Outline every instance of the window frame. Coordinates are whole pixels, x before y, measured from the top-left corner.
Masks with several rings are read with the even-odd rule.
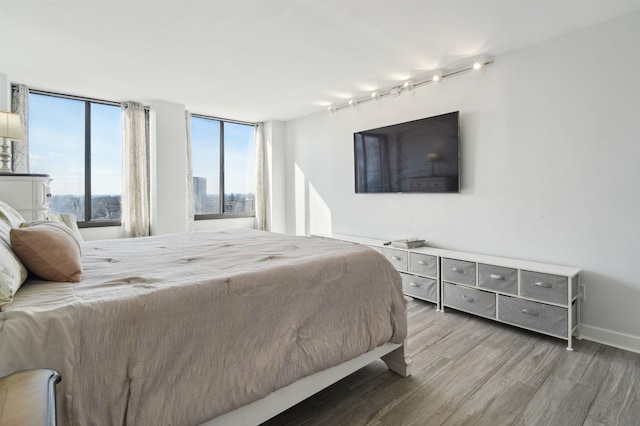
[[[194,212],[194,220],[212,220],[221,219],[244,218],[248,218],[255,217],[255,203],[254,206],[254,211],[249,213],[224,213],[224,207],[225,203],[224,178],[225,171],[224,164],[224,131],[225,123],[239,124],[254,127],[254,142],[257,123],[228,119],[198,114],[192,114],[191,117],[196,118],[217,121],[220,123],[219,135],[220,139],[219,156],[219,185],[220,213],[212,213],[198,214]],[[193,168],[193,159],[191,159],[192,163]],[[254,155],[255,153],[255,145],[254,147]],[[254,197],[255,195],[255,188],[254,190]]]
[[[121,219],[115,220],[91,220],[92,205],[91,192],[91,103],[98,104],[116,106],[122,108],[121,103],[117,102],[79,96],[65,94],[35,89],[29,89],[29,95],[33,94],[73,100],[83,102],[84,104],[84,123],[85,127],[84,132],[84,195],[84,221],[76,221],[78,228],[107,227],[122,225]],[[122,207],[122,193],[120,193],[120,201]],[[122,130],[122,120],[120,123],[120,133]]]

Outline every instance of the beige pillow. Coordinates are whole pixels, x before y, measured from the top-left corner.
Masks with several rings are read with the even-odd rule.
[[[15,228],[21,226],[19,225],[25,221],[21,214],[8,204],[0,200],[0,220],[6,223]]]
[[[27,271],[6,242],[0,238],[0,311],[11,302],[15,294],[27,277]]]
[[[23,223],[23,227],[12,229],[10,235],[13,251],[27,268],[31,272],[46,280],[59,281],[80,282],[82,275],[81,250],[79,243],[65,225],[55,222],[37,221]]]

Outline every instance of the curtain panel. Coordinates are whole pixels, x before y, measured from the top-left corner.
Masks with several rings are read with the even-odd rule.
[[[187,232],[192,232],[194,228],[194,217],[195,213],[194,198],[193,175],[192,158],[192,146],[191,123],[192,115],[189,111],[185,111],[186,131],[186,207],[186,225]]]
[[[255,144],[256,166],[256,176],[257,182],[256,186],[255,221],[255,228],[259,230],[268,230],[266,207],[266,191],[265,184],[266,178],[265,174],[267,169],[266,166],[266,153],[264,135],[264,123],[257,123],[255,130]]]
[[[29,125],[28,121],[29,115],[29,90],[27,86],[19,84],[12,87],[12,95],[11,108],[12,112],[19,114],[21,118],[22,129],[26,137],[25,141],[12,141],[12,169],[14,173],[29,173],[30,169],[29,162]]]
[[[149,202],[148,160],[147,123],[145,110],[142,104],[134,102],[121,103],[122,112],[122,208],[121,221],[128,237],[135,237],[148,236],[150,223]]]

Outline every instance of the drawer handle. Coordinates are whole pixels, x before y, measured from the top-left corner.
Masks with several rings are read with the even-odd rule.
[[[398,261],[402,260],[400,257],[393,255],[392,254],[392,259]]]
[[[429,265],[424,261],[420,260],[416,262],[420,265],[425,265],[423,266]]]
[[[51,193],[47,193],[46,196],[48,198],[49,198],[53,195]]]
[[[456,267],[453,267],[452,270],[453,272],[464,273],[464,270],[460,268]]]
[[[505,280],[505,277],[501,275],[497,274],[490,274],[490,277],[495,280]]]
[[[409,282],[409,286],[418,288],[422,288],[423,287],[419,284],[413,282]]]
[[[537,312],[529,310],[530,309],[523,309],[520,311],[524,314],[537,317],[541,317],[541,314]]]
[[[460,298],[465,301],[471,303],[472,303],[476,300],[474,298],[463,294],[459,296],[461,297]]]
[[[543,288],[551,288],[553,287],[552,284],[551,284],[544,282],[535,282],[531,285]]]

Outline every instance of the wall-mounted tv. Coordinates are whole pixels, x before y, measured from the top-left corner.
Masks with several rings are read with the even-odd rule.
[[[354,133],[355,185],[355,193],[458,193],[460,188],[459,142],[459,111],[441,115]]]

